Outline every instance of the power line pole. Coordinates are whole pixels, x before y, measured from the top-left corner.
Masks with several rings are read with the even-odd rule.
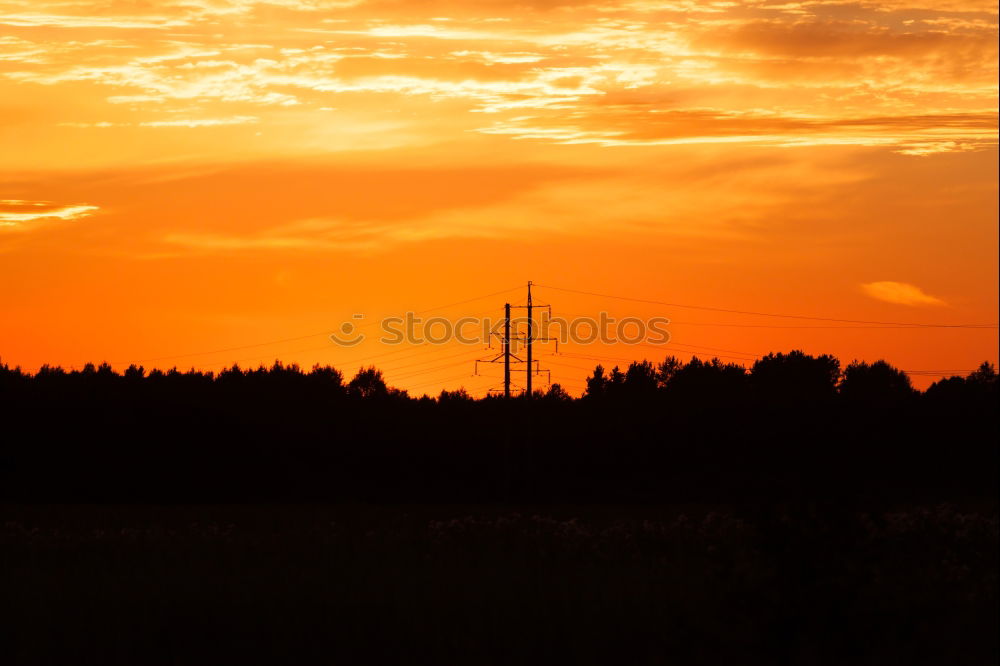
[[[510,331],[511,307],[510,303],[505,303],[505,317],[503,343],[504,369],[504,394],[505,398],[509,399],[511,394],[510,377]]]
[[[502,352],[492,358],[475,360],[475,372],[478,376],[478,363],[504,363],[503,393],[505,398],[510,398],[512,393],[511,372],[526,372],[525,394],[530,400],[533,389],[533,375],[550,371],[536,368],[533,358],[533,341],[550,341],[549,337],[537,337],[535,333],[533,314],[535,308],[548,308],[551,314],[551,306],[547,305],[538,306],[533,303],[531,288],[533,283],[529,280],[526,305],[513,305],[505,302],[503,332],[490,331],[490,340],[498,336],[501,340]],[[526,332],[523,337],[514,329],[511,312],[515,308],[526,308],[527,312]],[[522,359],[512,350],[512,344],[520,340],[526,341],[526,357]],[[512,368],[512,364],[522,364],[526,366],[523,370]],[[558,352],[558,340],[556,340],[556,349]],[[498,390],[490,389],[491,393]]]
[[[534,305],[532,295],[533,281],[527,281],[527,298],[525,306],[512,306],[526,308],[527,315],[525,340],[526,344],[526,398],[531,399],[533,395],[533,376],[542,372],[548,373],[548,370],[543,370],[536,366],[533,357],[533,345],[534,341],[544,342],[553,341],[553,338],[535,336],[533,316],[535,308],[547,308],[551,317],[551,305]],[[558,353],[558,339],[555,338],[556,349]]]
[[[527,302],[526,306],[527,312],[526,351],[527,370],[526,377],[526,395],[529,400],[532,398],[532,378],[533,374],[532,355],[533,329],[533,322],[532,318],[533,308],[531,290],[532,282],[528,280],[527,287]]]
[[[513,306],[509,303],[504,304],[504,316],[502,332],[495,330],[490,330],[489,337],[491,348],[493,338],[500,338],[501,353],[491,358],[475,360],[475,374],[479,375],[478,368],[480,363],[503,363],[504,368],[503,383],[503,396],[510,399],[512,390],[511,373],[515,371],[512,367],[513,363],[520,364],[525,362],[513,352],[512,343],[519,339],[516,334],[512,332],[511,310]],[[497,392],[497,389],[489,389],[491,393]]]

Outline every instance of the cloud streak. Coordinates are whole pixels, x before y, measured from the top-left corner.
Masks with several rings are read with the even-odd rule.
[[[997,11],[987,3],[955,2],[944,8],[884,1],[866,4],[725,2],[528,2],[515,13],[499,2],[436,3],[432,9],[413,3],[304,0],[166,0],[145,12],[120,13],[85,2],[0,2],[0,21],[15,33],[0,40],[0,95],[27,100],[86,90],[94,104],[68,103],[57,122],[65,127],[144,128],[211,125],[219,118],[258,118],[253,124],[280,132],[285,150],[313,151],[333,109],[366,115],[373,121],[398,127],[392,145],[454,141],[468,131],[533,141],[627,147],[739,141],[783,146],[824,145],[883,146],[908,156],[971,150],[997,145]],[[397,122],[404,112],[436,115],[444,103],[458,134]],[[239,21],[246,42],[229,42],[218,37],[226,21]]]
[[[906,283],[891,281],[879,281],[863,284],[862,287],[863,291],[872,298],[894,304],[910,306],[939,306],[946,305],[944,301],[926,293],[917,286]]]
[[[96,206],[87,204],[65,205],[59,205],[44,201],[6,200],[0,200],[0,227],[21,228],[26,224],[44,220],[74,220],[89,216],[100,208]]]

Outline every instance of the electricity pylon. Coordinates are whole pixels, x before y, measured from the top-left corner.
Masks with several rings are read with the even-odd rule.
[[[535,335],[533,316],[535,308],[547,308],[551,318],[551,305],[534,305],[531,292],[532,282],[528,280],[526,305],[504,304],[504,323],[502,335],[492,330],[490,335],[499,337],[502,345],[502,353],[492,358],[475,360],[475,374],[478,374],[478,363],[504,363],[504,384],[503,393],[505,398],[511,398],[511,372],[526,372],[525,395],[530,399],[532,395],[533,376],[545,372],[550,382],[551,376],[550,370],[542,370],[533,358],[533,345],[535,341],[544,342],[552,339]],[[526,333],[522,336],[516,333],[512,334],[512,325],[511,312],[512,308],[526,308]],[[525,360],[512,351],[512,343],[523,339],[526,349]],[[523,370],[512,368],[512,364],[522,364],[526,366]]]

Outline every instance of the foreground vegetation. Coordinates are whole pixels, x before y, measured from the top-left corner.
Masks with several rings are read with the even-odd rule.
[[[376,368],[362,369],[349,383],[333,368],[272,367],[245,371],[235,367],[220,374],[129,371],[120,376],[106,366],[70,372],[45,367],[34,375],[0,367],[0,423],[6,435],[0,447],[0,501],[190,502],[275,501],[554,502],[750,502],[812,498],[882,504],[901,501],[938,502],[997,495],[998,392],[996,371],[986,364],[972,375],[941,380],[922,393],[913,390],[906,375],[884,363],[840,365],[836,358],[795,353],[766,356],[749,369],[713,361],[634,363],[625,370],[596,368],[583,399],[570,399],[556,387],[534,400],[472,399],[460,392],[416,399],[386,386]]]
[[[185,664],[494,663],[845,664],[992,664],[997,660],[997,515],[982,508],[941,505],[872,513],[786,506],[752,512],[714,507],[564,507],[505,509],[482,507],[245,506],[241,507],[11,507],[0,534],[6,663]]]

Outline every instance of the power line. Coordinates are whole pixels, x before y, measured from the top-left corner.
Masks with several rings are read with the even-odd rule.
[[[170,359],[184,358],[196,356],[200,356],[259,347],[306,339],[328,334],[329,330],[320,333],[316,333],[277,340],[206,351],[195,352],[132,360],[131,363],[142,363]]]
[[[572,359],[581,359],[602,361],[629,362],[633,362],[636,360],[631,358],[614,357],[594,355],[587,354],[587,355],[572,353],[561,353],[560,356]]]
[[[866,320],[846,319],[777,313],[738,310],[706,306],[690,305],[600,293],[535,283],[541,287],[566,292],[605,298],[690,309],[746,315],[819,321],[887,326],[895,326],[911,328],[951,328],[974,329],[994,329],[999,327],[995,324],[935,324],[903,322],[870,321]]]
[[[365,363],[375,359],[382,358],[401,353],[405,351],[412,351],[414,347],[418,347],[430,343],[426,342],[384,353],[340,361],[336,362],[342,367],[356,363]],[[284,354],[293,354],[311,351],[324,350],[330,350],[334,348],[329,343],[319,347],[313,347],[282,352]],[[258,355],[219,363],[223,368],[244,361],[262,359],[271,357],[270,355],[264,356]],[[393,360],[400,360],[412,357],[433,349],[433,348],[418,349],[414,354],[407,355]]]
[[[807,326],[730,323],[704,322],[690,322],[670,320],[669,325],[690,326],[750,328],[790,330],[917,330],[938,329],[991,330],[998,327],[994,325],[971,325],[967,326],[953,325],[870,325],[851,326],[849,325],[839,326],[823,325]]]
[[[948,371],[938,370],[921,370],[901,369],[901,372],[911,376],[928,377],[938,377],[961,376],[971,374],[975,370],[952,370]],[[569,359],[604,361],[625,361],[629,359],[609,357],[587,356],[573,356]],[[548,363],[572,369],[589,372],[592,368],[570,364],[550,359]],[[563,382],[553,382],[555,383],[566,384]],[[548,354],[551,356],[556,354]]]
[[[401,376],[397,376],[394,380],[406,379],[436,371],[441,369],[453,367],[467,363],[475,359],[467,358],[454,363],[434,367],[418,371],[406,373]]]
[[[959,376],[972,374],[975,370],[946,371],[930,370],[909,370],[903,369],[902,371],[909,375],[926,376]]]
[[[907,325],[903,324],[895,325],[794,325],[737,323],[733,322],[695,322],[670,319],[668,323],[672,326],[693,326],[772,329],[779,330],[912,330],[916,331],[925,330],[942,330],[938,325]],[[561,315],[584,319],[593,319],[594,315],[587,315],[576,313],[567,313],[560,311]],[[991,330],[997,327],[990,325],[973,325],[973,330]],[[953,328],[951,325],[941,325]]]
[[[412,389],[424,387],[429,385],[454,381],[461,379],[471,379],[475,377],[467,374],[463,374],[447,378],[431,380],[412,385],[408,388]],[[492,383],[492,380],[486,382],[482,382],[477,385],[472,387],[473,391],[481,390],[485,387]],[[467,388],[464,384],[461,388]]]
[[[582,371],[588,372],[592,371],[592,367],[579,366],[549,359],[548,363],[557,365]],[[549,354],[550,357],[553,354]]]
[[[635,362],[634,358],[611,357],[607,357],[589,354],[585,355],[569,352],[569,358],[575,358],[610,361],[627,362]],[[718,358],[725,358],[740,361],[750,361],[755,359],[742,356],[736,356],[724,354],[713,354],[712,356]],[[678,350],[684,352],[689,353],[693,356],[697,356],[697,352],[689,350]]]
[[[235,351],[278,344],[306,339],[323,335],[327,335],[332,331],[329,329],[324,331],[298,336],[212,350],[160,356],[119,362],[141,363],[161,360],[183,358]],[[521,287],[517,286],[455,302],[424,309],[413,313],[417,315],[457,306],[510,292]],[[358,329],[376,325],[378,320],[356,326]]]
[[[503,333],[491,332],[491,335],[499,337],[502,348],[501,354],[485,359],[474,359],[477,375],[479,363],[490,364],[502,363],[504,368],[503,391],[505,399],[511,397],[512,380],[511,373],[519,370],[512,368],[512,364],[524,364],[525,384],[524,394],[529,400],[533,395],[532,383],[533,375],[545,372],[550,380],[552,374],[547,370],[542,370],[533,358],[533,343],[550,341],[551,337],[535,335],[533,309],[546,309],[551,316],[551,306],[534,304],[532,297],[533,281],[528,281],[526,303],[522,305],[513,305],[509,302],[504,303]],[[513,329],[514,323],[511,314],[512,308],[526,308],[526,316],[523,323],[526,327],[523,335]],[[512,344],[516,341],[525,341],[526,358],[523,360],[512,352]]]
[[[391,363],[415,357],[443,348],[443,345],[437,345],[426,340],[406,347],[378,354],[364,356],[351,359],[334,361],[338,366],[343,368],[356,363],[364,364],[376,359],[384,358],[405,352],[412,352],[392,360],[389,368],[379,368],[389,372],[393,372],[406,367],[423,364],[424,362],[391,368]],[[255,356],[223,362],[218,365],[223,369],[243,361],[269,358],[269,356]],[[317,350],[329,350],[333,348],[330,344],[319,347],[313,347],[283,352],[285,355]],[[492,309],[467,316],[480,317],[493,312]],[[422,347],[424,348],[413,351],[414,347]]]
[[[447,360],[461,356],[466,357],[474,351],[478,354],[478,350],[465,349],[461,352],[441,358],[436,358],[405,364],[401,366],[391,367],[379,367],[378,369],[387,375],[405,369],[425,365],[429,363],[437,363],[442,360]],[[382,354],[353,360],[351,364],[361,362],[362,364],[374,359],[407,350],[402,349]],[[421,355],[424,353],[438,349],[437,345],[432,347],[421,349],[416,352],[394,360],[403,360]],[[394,379],[399,379],[402,377],[397,377]]]
[[[705,350],[713,352],[729,352],[733,354],[737,354],[751,358],[758,358],[762,355],[755,353],[737,350],[684,343],[676,342],[672,340],[662,345],[658,345],[647,343],[636,343],[641,346],[669,351],[669,346],[690,347],[696,350]],[[690,351],[688,350],[679,350],[682,351]]]
[[[436,358],[420,361],[389,369],[385,371],[386,373],[393,372],[397,372],[402,369],[425,365],[429,363],[436,363],[442,360],[447,360],[461,356],[468,356],[473,350],[466,349],[459,353],[441,358]],[[474,352],[478,355],[479,351],[478,350]]]
[[[393,355],[406,351],[410,351],[417,347],[423,347],[412,353],[393,360],[396,361],[420,355],[428,351],[432,351],[440,346],[426,340],[422,341],[400,349],[383,353],[350,359],[335,361],[344,368],[347,364],[364,363],[377,359]],[[493,309],[467,316],[474,317],[481,317],[493,311]],[[426,345],[432,345],[427,348]]]

